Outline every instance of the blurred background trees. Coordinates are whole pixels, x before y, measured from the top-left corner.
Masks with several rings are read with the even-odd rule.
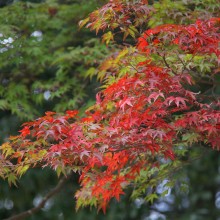
[[[0,108],[1,144],[9,135],[16,134],[21,123],[38,117],[46,111],[55,111],[60,112],[70,109],[78,108],[85,109],[93,103],[97,87],[100,85],[98,81],[91,77],[100,63],[113,51],[117,51],[116,43],[107,47],[101,43],[95,33],[85,29],[79,30],[78,25],[79,20],[83,19],[91,12],[105,2],[96,0],[35,0],[15,1],[11,0],[5,1],[0,0],[0,8]],[[78,186],[78,175],[73,176],[66,184],[65,188],[55,197],[49,200],[43,210],[29,218],[33,220],[38,219],[66,219],[126,219],[164,219],[201,220],[205,219],[218,220],[220,215],[220,160],[219,153],[205,148],[198,152],[204,151],[200,158],[185,166],[181,171],[179,180],[185,183],[185,190],[180,189],[180,182],[173,187],[168,189],[168,195],[152,204],[148,204],[141,199],[133,201],[129,200],[129,192],[122,198],[120,204],[113,200],[106,215],[99,213],[95,210],[83,209],[76,213],[74,207],[74,193]],[[18,187],[9,187],[7,183],[1,180],[0,191],[0,218],[3,219],[37,205],[44,195],[57,184],[58,179],[55,173],[47,169],[36,169],[27,173],[21,180]],[[219,16],[219,1],[206,0],[202,1],[198,0],[193,2],[187,1],[167,1],[153,1],[158,12],[152,17],[150,26],[155,26],[162,23],[191,22],[183,19],[190,9],[194,14],[194,18],[198,16]],[[202,82],[199,86],[202,91],[206,91],[210,89],[208,84]],[[215,94],[219,97],[220,89],[219,83],[215,88]],[[163,182],[157,187],[157,191],[164,187]],[[220,83],[220,78],[218,74],[216,80]],[[128,38],[128,42],[132,40]],[[195,150],[195,154],[199,153]]]

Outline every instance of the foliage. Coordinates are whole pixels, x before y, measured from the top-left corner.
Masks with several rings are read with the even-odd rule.
[[[196,19],[209,19],[212,17],[218,17],[219,13],[219,3],[214,0],[196,1],[181,0],[177,1],[168,0],[158,1],[152,1],[142,0],[136,1],[118,0],[110,1],[99,9],[91,13],[88,18],[83,20],[79,23],[81,27],[85,25],[92,30],[94,30],[97,32],[100,30],[110,30],[105,34],[103,36],[103,40],[107,42],[114,39],[114,35],[123,34],[124,41],[129,35],[133,38],[137,37],[141,33],[145,30],[150,27],[154,27],[163,24],[188,24],[196,21]]]
[[[6,48],[5,43],[13,44],[13,48],[7,51],[3,50],[0,54],[1,57],[0,62],[1,67],[0,82],[2,94],[0,98],[2,103],[10,103],[10,105],[0,110],[0,124],[1,128],[0,145],[11,134],[16,134],[20,125],[24,120],[36,118],[48,109],[64,110],[75,106],[84,108],[94,102],[95,93],[94,89],[100,84],[93,80],[87,78],[87,70],[96,68],[101,60],[108,54],[110,48],[106,48],[93,33],[86,30],[80,30],[76,23],[101,3],[94,0],[88,1],[68,1],[60,0],[58,1],[17,1],[5,7],[0,8],[0,13],[1,21],[0,25],[1,29],[0,33],[7,34],[5,39],[2,35],[0,39],[5,41],[0,44],[0,48]],[[12,186],[8,186],[7,182],[2,180],[0,184],[0,213],[1,219],[8,217],[14,213],[18,213],[30,207],[35,199],[40,195],[44,195],[48,189],[57,184],[57,178],[51,178],[53,170],[49,172],[45,171],[40,172],[38,168],[27,174],[17,185],[18,188]],[[66,196],[65,203],[63,197],[56,200],[56,213],[51,209],[46,209],[38,215],[34,219],[48,218],[59,213],[63,212],[65,219],[72,214],[73,210],[72,196],[69,196],[74,188],[78,186],[78,180],[76,178],[71,181],[72,188],[62,196]],[[47,9],[55,7],[59,9],[58,13],[51,18]],[[22,41],[23,46],[22,50],[23,55],[21,64],[17,62],[20,58],[16,55],[21,52],[21,49],[18,43]],[[68,91],[61,93],[59,97],[56,94],[64,89],[63,87],[68,84]],[[32,50],[39,49],[39,56],[33,56]],[[86,211],[82,211],[76,215],[81,216],[86,215]],[[9,201],[14,203],[10,210],[7,205]],[[27,107],[25,111],[15,106],[17,105]],[[22,88],[26,88],[26,95],[21,97],[23,93]],[[16,34],[17,43],[11,41]],[[57,85],[56,90],[50,89],[52,85]],[[27,36],[30,33],[38,36]],[[8,166],[1,164],[6,170]],[[18,76],[18,72],[24,74]],[[34,187],[28,187],[30,183]],[[48,95],[51,95],[47,101]]]
[[[219,47],[220,36],[219,32],[220,18],[212,18],[209,11],[205,20],[193,19],[195,15],[201,16],[204,12],[202,3],[193,5],[180,3],[189,15],[186,21],[177,18],[180,24],[167,24],[157,26],[156,18],[160,8],[157,2],[148,6],[147,1],[111,1],[100,9],[92,13],[89,18],[79,23],[96,30],[109,28],[116,31],[119,26],[124,34],[124,40],[129,34],[135,39],[135,34],[141,32],[143,26],[151,28],[141,34],[136,47],[126,46],[119,52],[106,59],[99,67],[98,77],[104,81],[103,89],[96,96],[96,104],[87,109],[85,117],[79,117],[77,110],[69,110],[62,114],[50,112],[34,121],[24,123],[19,135],[10,137],[8,141],[1,146],[3,156],[2,163],[7,165],[7,170],[2,169],[0,174],[3,178],[7,178],[10,184],[14,182],[29,169],[38,165],[51,167],[59,174],[66,174],[72,171],[79,173],[82,188],[76,192],[77,208],[89,205],[105,209],[111,198],[119,200],[125,189],[129,187],[133,188],[132,197],[137,198],[143,197],[147,201],[152,202],[160,196],[156,191],[156,186],[166,178],[169,186],[173,186],[175,182],[175,174],[183,165],[189,147],[200,147],[204,145],[215,149],[219,149],[220,118],[218,93],[216,89],[219,84]],[[109,43],[115,33],[109,32],[103,36],[103,40]],[[203,92],[203,87],[199,88],[205,79],[210,89]],[[143,16],[139,14],[143,12],[146,16],[145,23],[139,21]],[[174,6],[169,1],[164,1],[167,5],[167,10]],[[211,11],[216,15],[217,8],[213,6]],[[155,23],[150,23],[149,17],[155,18]],[[166,24],[172,22],[164,18]],[[167,190],[159,194],[165,195]],[[193,24],[187,24],[192,20]],[[119,23],[115,24],[120,17]],[[151,10],[156,12],[151,14]]]
[[[1,70],[0,81],[0,108],[2,112],[7,110],[23,119],[33,119],[40,115],[48,109],[58,111],[63,111],[70,108],[80,108],[83,104],[87,93],[86,88],[90,86],[89,80],[85,81],[85,71],[92,67],[95,68],[108,52],[104,45],[94,38],[94,35],[86,31],[80,33],[79,29],[76,25],[78,21],[97,5],[94,0],[86,3],[83,1],[63,1],[49,0],[42,3],[20,2],[16,2],[6,7],[0,8],[0,17],[1,21],[0,30],[0,51],[1,57],[0,66]],[[83,12],[79,16],[79,11]]]

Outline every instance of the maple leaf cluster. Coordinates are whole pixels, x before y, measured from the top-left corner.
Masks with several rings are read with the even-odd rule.
[[[137,36],[138,32],[138,28],[146,24],[151,14],[154,10],[153,7],[149,6],[147,0],[134,1],[134,2],[119,0],[113,0],[103,6],[99,9],[91,13],[89,17],[79,22],[80,27],[86,25],[86,27],[96,31],[96,34],[100,30],[107,30],[105,29],[112,30],[103,35],[103,40],[107,42],[111,39],[113,39],[115,35],[110,32],[114,30],[124,34],[123,39],[126,39],[129,35],[133,37]]]
[[[137,46],[134,51],[135,56],[140,56],[141,60],[136,62],[132,72],[127,71],[124,75],[107,84],[105,88],[96,95],[96,104],[86,111],[86,117],[80,118],[76,110],[69,110],[63,115],[52,112],[46,112],[46,115],[31,122],[25,122],[19,136],[10,137],[10,141],[1,146],[2,153],[6,159],[18,161],[11,166],[11,171],[21,176],[28,168],[38,165],[52,167],[58,174],[72,171],[80,173],[81,189],[75,194],[78,201],[77,206],[94,205],[105,210],[111,198],[119,199],[126,187],[131,186],[138,178],[141,172],[161,165],[162,161],[171,161],[176,160],[176,147],[181,146],[188,146],[197,143],[205,143],[213,148],[220,149],[220,123],[219,100],[214,99],[207,102],[203,95],[190,90],[194,83],[194,75],[187,71],[187,63],[180,62],[181,68],[172,69],[172,64],[167,57],[167,48],[174,48],[180,56],[215,56],[212,59],[215,66],[214,74],[218,73],[220,32],[219,34],[220,21],[219,17],[204,21],[198,20],[195,24],[185,25],[164,25],[148,30],[139,38]],[[121,13],[128,14],[124,12],[124,6],[128,4],[129,12],[133,15],[133,10],[136,4],[132,5],[131,12],[127,0],[118,8],[114,8],[114,1],[110,1],[106,6],[93,13],[108,13],[112,13],[116,16]],[[108,20],[100,21],[100,26],[94,26],[93,14],[91,14],[89,27],[97,30],[106,28]],[[139,9],[134,9],[138,13],[145,10],[144,1],[139,1]],[[163,62],[156,62],[154,54],[158,55]],[[113,75],[119,75],[116,67]],[[128,22],[130,17],[122,18]],[[6,171],[5,177],[11,172]]]
[[[214,53],[219,59],[220,53],[219,48],[218,43],[219,45],[219,26],[215,24],[220,22],[220,18],[213,18],[205,21],[197,20],[195,24],[187,25],[186,26],[182,25],[162,25],[152,29],[147,30],[139,39],[139,43],[138,48],[143,51],[150,53],[155,52],[155,50],[161,50],[161,48],[170,45],[177,45],[186,53],[192,54],[199,53],[210,53],[208,54]],[[155,46],[150,50],[148,41],[149,41]]]

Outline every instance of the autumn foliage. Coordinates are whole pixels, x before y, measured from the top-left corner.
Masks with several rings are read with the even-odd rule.
[[[179,161],[182,152],[179,147],[187,148],[203,144],[219,151],[220,145],[220,124],[219,99],[194,89],[195,84],[201,81],[202,74],[207,74],[213,84],[219,73],[219,66],[220,52],[219,48],[220,38],[220,18],[211,18],[206,20],[199,20],[191,24],[164,24],[146,30],[139,36],[136,47],[125,46],[119,53],[107,59],[100,65],[99,70],[103,75],[105,88],[96,94],[96,104],[87,110],[84,117],[79,117],[77,110],[70,110],[63,114],[48,111],[44,116],[33,121],[24,123],[19,135],[10,137],[8,141],[1,146],[2,158],[10,164],[0,171],[1,176],[8,179],[10,183],[15,183],[16,179],[32,167],[39,166],[49,166],[58,173],[79,172],[81,188],[76,194],[77,206],[93,205],[104,210],[112,197],[118,200],[128,186],[134,188],[134,197],[146,192],[146,187],[156,185],[158,181],[152,182],[153,176],[160,174],[160,169],[166,173],[165,165]],[[108,43],[114,39],[115,30],[121,27],[125,40],[130,34],[133,38],[146,22],[153,8],[147,5],[147,0],[132,4],[122,3],[116,0],[109,2],[107,6],[92,13],[89,18],[80,23],[98,31],[109,28],[111,32],[103,37]],[[111,16],[111,10],[115,10],[114,17]],[[109,13],[108,19],[102,17]],[[152,200],[148,196],[146,200]]]

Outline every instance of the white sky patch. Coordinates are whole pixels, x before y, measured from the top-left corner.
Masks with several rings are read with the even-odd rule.
[[[38,31],[34,31],[31,35],[32,37],[36,37],[38,41],[41,41],[43,38],[43,33],[41,31],[37,30]]]
[[[49,199],[45,204],[45,205],[42,209],[43,211],[47,211],[48,210],[52,207],[54,203],[52,199]],[[43,198],[41,195],[37,195],[34,199],[33,201],[33,205],[36,207],[42,202]]]
[[[144,218],[144,220],[166,220],[166,216],[160,213],[153,211],[152,211],[149,216]]]
[[[217,209],[220,209],[220,192],[219,190],[216,194],[216,196],[215,205]]]
[[[8,37],[10,38],[6,38],[2,40],[0,40],[0,45],[3,45],[3,48],[0,48],[0,53],[2,53],[8,51],[9,48],[13,48],[12,42],[13,44],[14,40],[12,37]],[[0,33],[0,37],[3,37],[3,35],[4,34]]]
[[[10,210],[14,207],[14,204],[12,200],[7,199],[4,201],[4,205],[5,209]]]
[[[51,96],[51,92],[48,90],[44,92],[44,98],[45,100],[49,100],[49,99]]]
[[[140,208],[141,206],[145,201],[143,198],[138,198],[134,200],[134,203],[137,208]]]
[[[6,45],[6,46],[12,43],[14,42],[12,41],[14,41],[12,37],[10,37],[6,39],[0,41],[0,44]]]
[[[166,186],[166,185],[168,182],[168,180],[164,179],[166,180],[161,181],[163,182],[161,183],[157,186],[157,193],[161,194],[162,193],[167,190],[168,191],[166,197],[168,194],[169,196],[171,192],[171,188]]]

